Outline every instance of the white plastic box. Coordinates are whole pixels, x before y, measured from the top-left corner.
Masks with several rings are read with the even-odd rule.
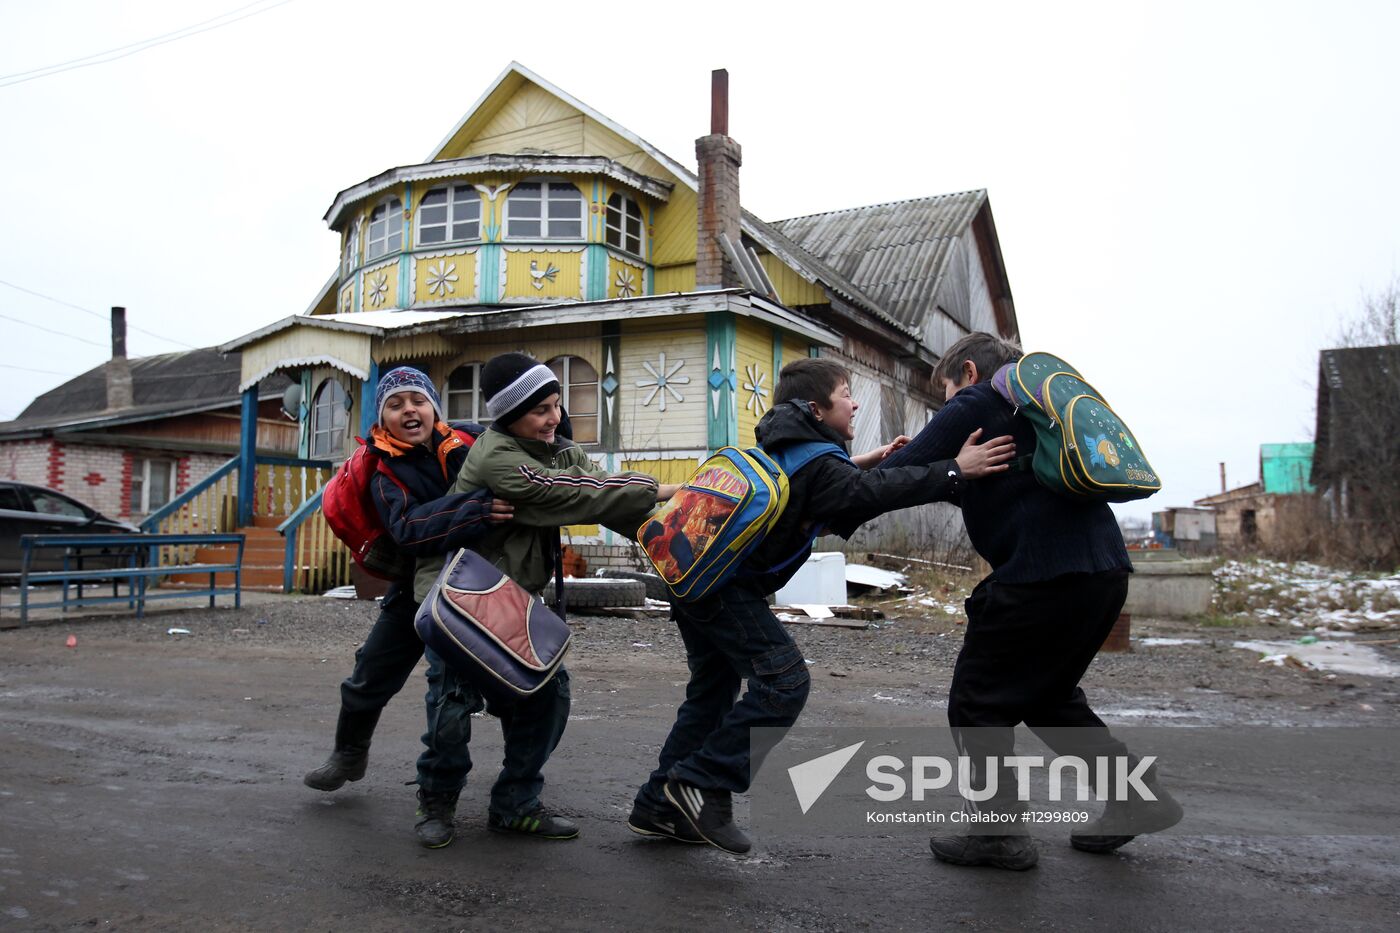
[[[813,552],[804,564],[785,586],[775,594],[775,603],[780,606],[805,605],[847,605],[847,597],[845,571],[846,563],[844,554],[840,552]]]

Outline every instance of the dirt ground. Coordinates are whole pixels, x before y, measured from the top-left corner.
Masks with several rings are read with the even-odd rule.
[[[759,838],[751,857],[634,836],[623,825],[635,786],[649,772],[686,680],[680,641],[669,622],[588,617],[575,623],[573,715],[561,747],[547,771],[546,800],[581,823],[583,838],[566,844],[497,836],[485,831],[486,780],[474,771],[458,810],[458,841],[442,851],[423,850],[413,836],[412,765],[422,727],[421,676],[387,709],[365,779],[330,795],[307,790],[300,777],[329,751],[340,681],[373,618],[373,605],[316,598],[267,596],[239,609],[184,609],[147,616],[95,618],[0,631],[0,930],[205,930],[752,929],[756,930],[1077,929],[1376,929],[1400,926],[1400,891],[1393,881],[1400,840],[1381,836],[1223,837],[1176,831],[1139,839],[1110,857],[1073,852],[1062,837],[1040,837],[1042,864],[1029,873],[958,869],[933,862],[924,833],[838,838],[797,832]],[[1186,644],[1139,643],[1134,653],[1100,655],[1083,686],[1110,723],[1394,726],[1400,698],[1395,678],[1328,673],[1266,663],[1233,642],[1297,637],[1266,625],[1218,626],[1135,619],[1134,637],[1192,640]],[[802,726],[939,724],[962,626],[941,610],[893,607],[900,614],[867,631],[793,626],[815,680]],[[500,731],[483,718],[472,754],[488,775],[500,754]],[[1373,637],[1382,658],[1400,662],[1398,647]]]

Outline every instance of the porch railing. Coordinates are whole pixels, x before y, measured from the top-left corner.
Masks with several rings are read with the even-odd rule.
[[[332,532],[321,509],[322,491],[318,489],[314,495],[304,501],[277,529],[286,539],[283,573],[284,591],[320,592],[333,587],[345,585],[350,582],[351,557],[348,549]]]
[[[316,592],[350,582],[348,549],[332,534],[320,509],[321,490],[335,470],[331,461],[261,456],[256,457],[252,515],[256,518],[271,519],[289,516],[276,527],[284,539],[284,591]],[[238,531],[238,501],[241,458],[236,456],[141,522],[142,532],[168,534],[206,534]],[[165,566],[187,563],[193,559],[193,546],[162,547],[151,558]]]

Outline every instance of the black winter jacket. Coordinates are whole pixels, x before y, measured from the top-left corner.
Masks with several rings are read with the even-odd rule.
[[[766,595],[780,589],[800,568],[810,548],[807,543],[815,524],[837,529],[846,538],[862,523],[888,511],[957,497],[964,484],[955,460],[895,469],[865,470],[834,454],[818,457],[789,477],[789,502],[774,528],[747,560],[736,582]],[[814,417],[805,402],[787,401],[772,408],[760,421],[755,432],[760,446],[771,455],[791,444],[826,440],[846,450],[846,440]],[[771,569],[801,553],[780,571]]]
[[[420,444],[394,457],[371,443],[370,452],[380,457],[407,491],[377,471],[371,481],[375,507],[389,535],[404,554],[413,557],[440,555],[468,546],[491,527],[487,520],[493,495],[488,489],[449,495],[448,491],[465,461],[469,448],[465,445],[449,451],[446,458],[446,476],[436,451],[443,436],[433,433],[430,449]],[[401,590],[411,598],[413,586],[412,570],[403,580],[395,580],[385,598],[386,605]],[[481,425],[471,422],[454,422],[452,426],[476,437],[484,430]]]

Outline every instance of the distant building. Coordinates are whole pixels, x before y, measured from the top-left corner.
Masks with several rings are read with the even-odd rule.
[[[1255,550],[1270,551],[1287,550],[1300,542],[1292,540],[1304,533],[1311,509],[1313,487],[1309,479],[1314,447],[1312,443],[1277,443],[1260,445],[1260,481],[1196,500],[1194,506],[1213,511],[1216,543],[1223,550]]]
[[[1152,514],[1152,540],[1163,547],[1174,548],[1185,553],[1214,553],[1217,544],[1216,513],[1206,508],[1172,507]]]

